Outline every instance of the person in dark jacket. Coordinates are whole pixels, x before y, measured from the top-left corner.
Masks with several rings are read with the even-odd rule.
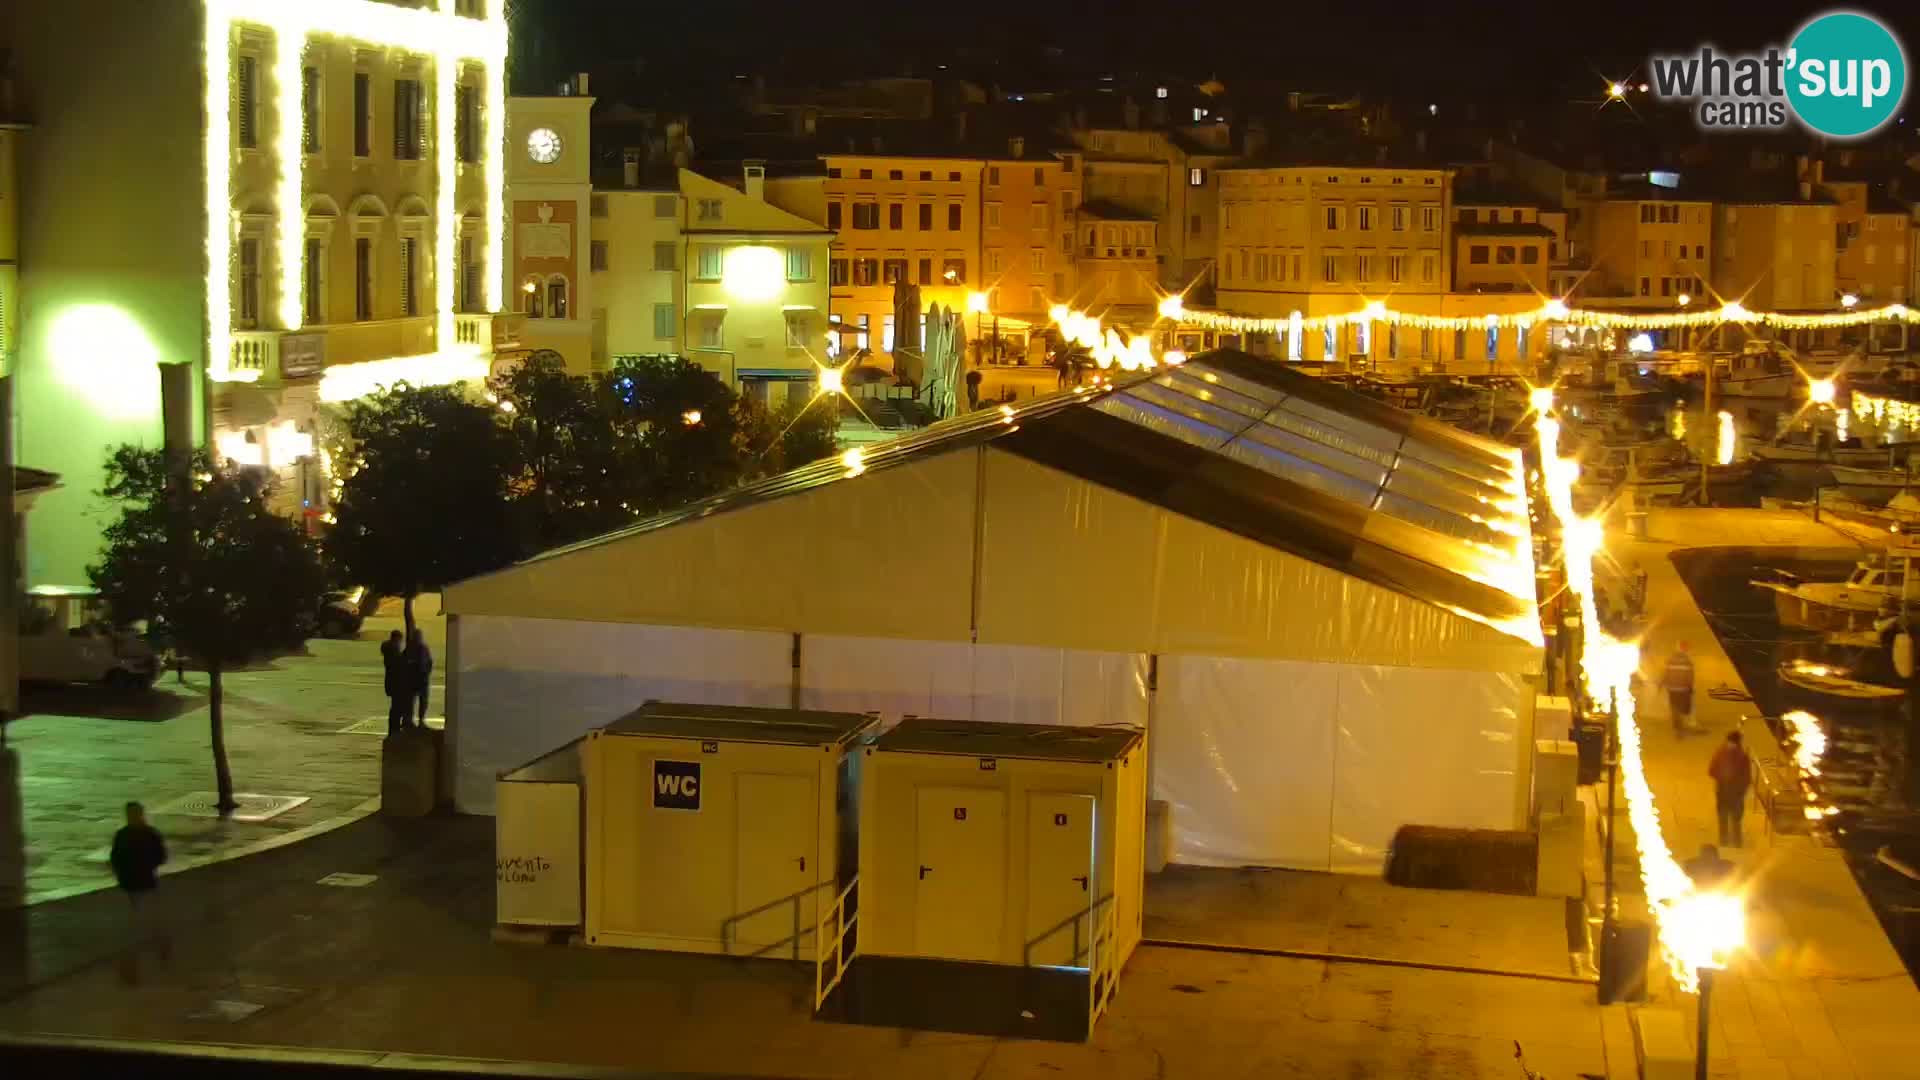
[[[402,719],[405,723],[412,711],[413,702],[417,698],[417,719],[414,726],[425,728],[430,680],[433,667],[433,657],[420,630],[416,628],[410,632],[410,638],[402,654],[402,666],[409,681],[410,695],[402,707]]]
[[[411,681],[408,677],[403,659],[403,644],[401,632],[395,629],[380,645],[384,669],[383,690],[389,699],[388,734],[394,734],[406,726],[414,696]]]
[[[1712,757],[1707,770],[1715,785],[1717,815],[1719,823],[1721,846],[1742,847],[1742,821],[1746,796],[1752,779],[1753,769],[1751,758],[1744,748],[1741,732],[1735,731],[1730,733]]]
[[[136,801],[125,804],[126,825],[116,832],[111,846],[110,862],[120,888],[128,894],[130,902],[138,904],[157,887],[157,869],[168,860],[164,841],[156,829],[146,822],[143,805]]]

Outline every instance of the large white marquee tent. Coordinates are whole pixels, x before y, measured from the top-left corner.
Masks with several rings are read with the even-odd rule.
[[[979,412],[868,450],[858,462],[826,461],[449,588],[449,769],[459,809],[491,813],[495,775],[626,714],[647,699],[856,711],[1064,725],[1133,724],[1147,728],[1153,798],[1168,801],[1176,861],[1374,872],[1401,824],[1525,828],[1534,687],[1542,658],[1518,453],[1252,357],[1226,351],[1019,407]]]

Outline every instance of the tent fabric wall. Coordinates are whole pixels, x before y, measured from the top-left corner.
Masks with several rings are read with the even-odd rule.
[[[537,616],[552,619],[895,637],[924,640],[969,640],[977,453],[961,447],[903,468],[880,470],[827,484],[794,496],[771,499],[665,527],[617,534],[452,585],[445,592],[446,610],[464,615]],[[904,554],[912,563],[911,600],[902,597],[893,569]]]
[[[1222,866],[1250,865],[1378,874],[1394,834],[1404,824],[1491,828],[1524,828],[1515,789],[1525,784],[1516,747],[1531,740],[1530,685],[1519,677],[1485,672],[1192,657],[1163,657],[1151,740],[1155,797],[1170,802],[1175,862]]]
[[[493,813],[497,771],[516,766],[614,720],[649,699],[786,708],[792,697],[791,634],[476,615],[463,615],[453,622],[455,672],[449,725],[455,761],[455,806],[464,813]]]
[[[1386,664],[1392,666],[1527,672],[1539,670],[1541,649],[1472,619],[1000,450],[987,450],[978,640],[990,643],[1039,644],[1085,650]]]
[[[953,719],[1079,726],[1120,723],[1147,726],[1146,658],[1143,654],[1097,653],[1055,649],[820,635],[809,635],[801,637],[801,707],[852,712],[877,712],[889,724],[908,714]]]

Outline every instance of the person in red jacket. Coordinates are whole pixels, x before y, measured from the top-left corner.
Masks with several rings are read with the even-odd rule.
[[[1706,773],[1714,780],[1721,846],[1737,847],[1742,845],[1741,827],[1745,800],[1752,776],[1752,760],[1743,746],[1741,733],[1735,731],[1730,733],[1712,757]]]

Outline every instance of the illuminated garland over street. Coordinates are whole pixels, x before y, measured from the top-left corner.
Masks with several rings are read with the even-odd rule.
[[[1467,316],[1439,316],[1396,310],[1378,299],[1348,313],[1308,316],[1297,310],[1284,317],[1243,316],[1222,311],[1186,309],[1177,296],[1162,302],[1160,314],[1189,326],[1238,333],[1279,333],[1376,322],[1426,329],[1461,331],[1479,328],[1529,327],[1544,323],[1590,328],[1644,330],[1713,326],[1727,323],[1765,326],[1782,329],[1819,329],[1848,327],[1882,322],[1920,324],[1920,311],[1902,304],[1824,314],[1795,314],[1751,311],[1735,301],[1695,310],[1637,313],[1574,308],[1554,299],[1530,310]]]

